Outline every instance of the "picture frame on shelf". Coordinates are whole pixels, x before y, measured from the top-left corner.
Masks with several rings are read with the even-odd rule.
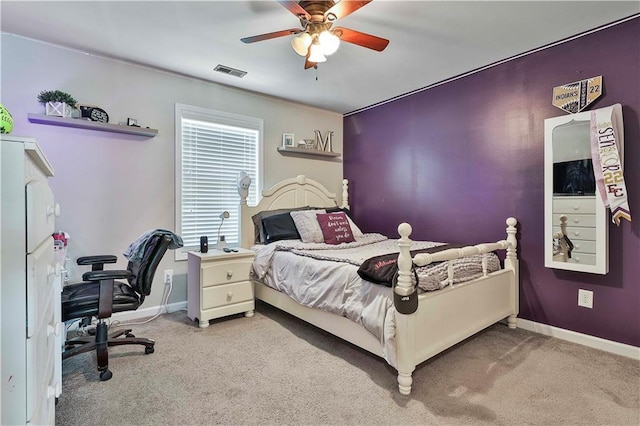
[[[295,141],[294,143],[295,138],[293,133],[284,133],[283,135],[282,142],[282,146],[285,147],[294,147],[295,145]]]

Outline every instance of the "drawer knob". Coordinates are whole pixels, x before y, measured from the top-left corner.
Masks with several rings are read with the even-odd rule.
[[[227,277],[228,279],[232,278],[233,274],[233,272],[234,271],[231,270],[227,271]]]
[[[47,335],[49,336],[53,334],[55,334],[55,336],[60,336],[61,328],[61,324],[58,322],[53,326],[49,324],[47,326]]]
[[[579,257],[575,257],[575,261],[576,263],[580,263],[580,258]]]
[[[574,219],[574,223],[578,224],[579,223],[579,219]]]
[[[575,211],[579,210],[579,206],[575,205],[574,207],[573,205],[573,210],[577,210]]]
[[[47,206],[47,216],[52,216],[59,217],[60,213],[60,206],[57,202],[55,205],[56,206]]]
[[[229,301],[231,300],[233,296],[233,292],[229,291],[227,294],[227,300]]]
[[[54,275],[58,278],[61,274],[61,265],[58,263],[56,263],[55,267],[51,265],[47,265],[47,275],[50,276]]]
[[[574,234],[575,236],[579,236],[580,234],[580,232],[579,231],[575,231]]]

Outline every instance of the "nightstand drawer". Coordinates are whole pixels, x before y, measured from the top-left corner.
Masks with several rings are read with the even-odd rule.
[[[253,300],[253,288],[251,282],[246,281],[238,283],[220,285],[206,288],[203,289],[201,308],[203,310]]]
[[[213,262],[209,264],[203,263],[202,268],[201,281],[202,287],[209,287],[209,286],[249,280],[249,277],[252,261],[244,259],[240,259],[235,261]]]

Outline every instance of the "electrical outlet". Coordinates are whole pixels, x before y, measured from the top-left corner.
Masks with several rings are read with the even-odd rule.
[[[173,281],[173,270],[171,269],[167,270],[164,270],[164,281],[165,285],[172,285]]]
[[[593,292],[587,290],[579,289],[578,296],[578,306],[589,308],[593,308]]]

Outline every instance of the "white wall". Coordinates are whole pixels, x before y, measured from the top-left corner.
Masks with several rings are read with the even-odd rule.
[[[342,162],[281,156],[275,149],[281,144],[282,133],[294,133],[297,139],[314,137],[314,130],[334,131],[334,151],[342,152],[342,115],[202,81],[71,50],[3,33],[1,41],[1,84],[0,101],[12,113],[15,123],[12,135],[35,137],[55,169],[51,184],[62,211],[56,227],[71,234],[69,255],[74,263],[78,256],[94,254],[118,254],[117,268],[126,268],[126,261],[121,255],[129,244],[145,231],[154,228],[174,229],[174,163],[175,140],[174,111],[175,103],[182,103],[264,119],[264,189],[284,178],[304,174],[324,184],[332,191],[341,194]],[[158,136],[151,138],[29,123],[27,113],[44,113],[44,108],[36,99],[41,90],[59,90],[70,93],[79,103],[96,105],[108,112],[111,123],[126,122],[127,117],[137,118],[139,125],[158,129]],[[159,306],[162,298],[161,270],[174,269],[174,288],[170,303],[186,301],[186,262],[176,262],[169,253],[159,266],[152,293],[144,303],[143,308]],[[73,267],[72,280],[79,280],[84,269]],[[213,68],[215,62],[203,57],[203,65]]]

